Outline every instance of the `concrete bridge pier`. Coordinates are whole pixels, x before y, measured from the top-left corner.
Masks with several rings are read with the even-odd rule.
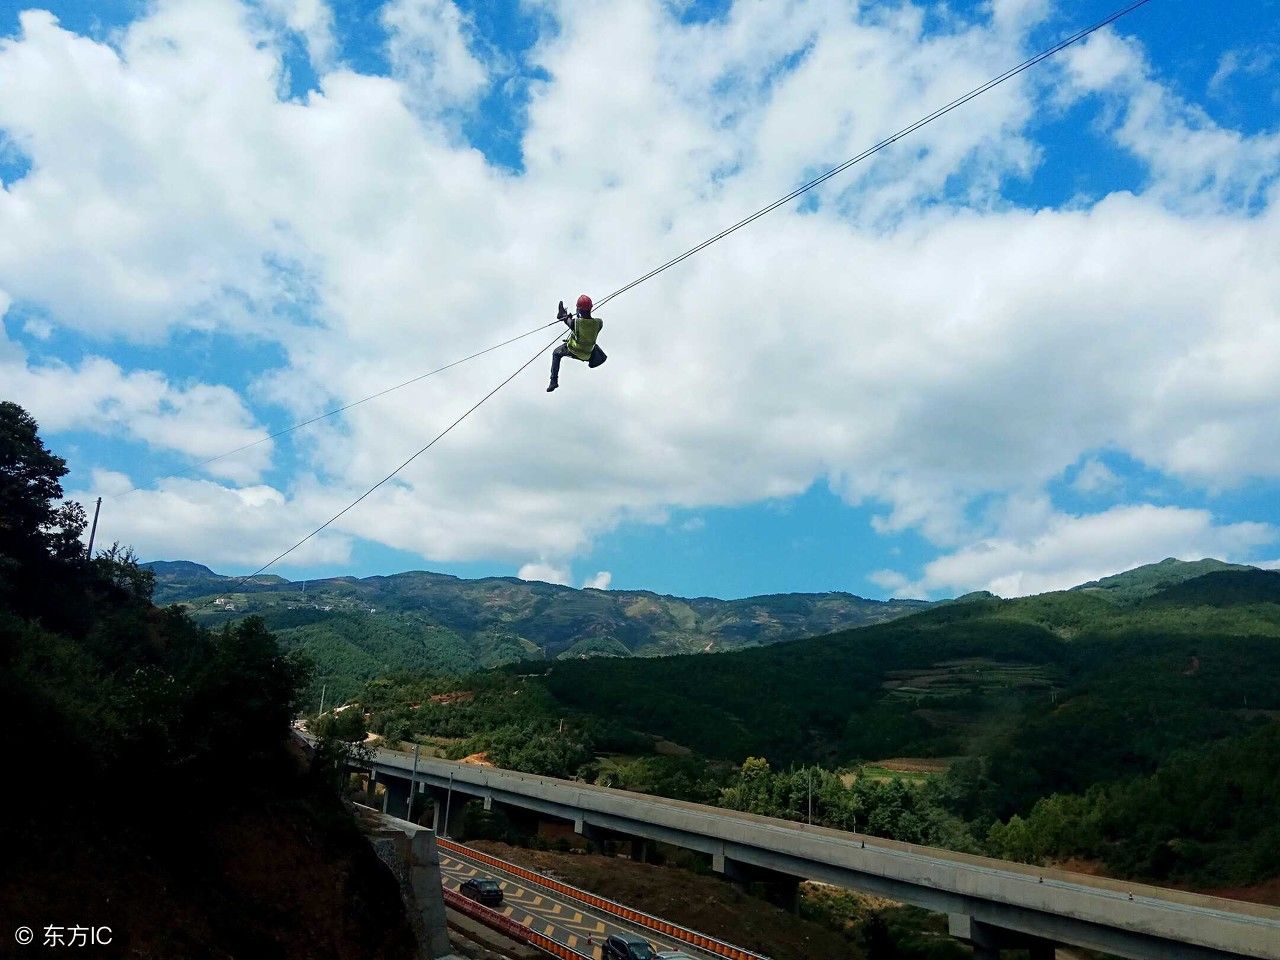
[[[385,789],[383,796],[382,812],[403,820],[407,815],[411,784],[409,780],[395,777],[384,777],[383,782]]]
[[[799,912],[799,886],[802,878],[782,872],[733,860],[722,853],[712,853],[712,869],[743,889],[755,886],[767,901],[792,913]]]
[[[644,838],[636,837],[631,837],[629,844],[629,854],[632,861],[644,863],[652,862],[654,850],[654,844],[650,841]]]
[[[975,960],[999,960],[1001,951],[1007,949],[1022,949],[1028,952],[1030,960],[1056,960],[1056,944],[1049,940],[1000,928],[978,920],[966,914],[949,914],[948,919],[948,930],[952,936],[969,942],[973,947]]]
[[[456,839],[461,835],[464,810],[467,804],[475,798],[455,790],[451,792],[443,789],[431,788],[429,792],[434,804],[434,812],[431,829],[438,835]]]

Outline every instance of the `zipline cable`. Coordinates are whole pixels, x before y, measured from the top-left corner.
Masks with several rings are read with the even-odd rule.
[[[430,371],[311,418],[292,425],[274,433],[193,465],[190,469],[194,470],[248,449],[265,442],[278,438],[301,428],[338,414],[364,403],[418,382],[530,336],[548,327],[562,323],[558,319],[534,328],[526,332]]]
[[[722,239],[802,195],[903,138],[1072,45],[1148,3],[1151,0],[1137,0],[1092,25],[1085,28],[954,100],[822,174],[653,269],[609,294],[594,305],[598,307],[691,257]]]
[[[219,454],[175,472],[168,476],[182,476],[193,473],[203,467],[320,421],[428,378],[525,338],[562,322],[558,319],[532,329],[509,339],[417,376],[306,420],[295,423],[276,432]],[[128,490],[112,495],[107,499],[117,499],[143,489],[132,485]]]
[[[1151,0],[1135,0],[1129,5],[1064,39],[911,124],[758,210],[610,293],[595,303],[597,308],[676,265],[836,176],[905,137],[992,89],[1147,4]],[[446,365],[309,419],[297,423],[264,437],[195,464],[175,474],[181,476],[235,454],[398,390],[507,345],[560,322],[556,320]],[[116,497],[135,492],[138,488],[134,487]]]
[[[970,101],[1147,4],[1151,0],[1136,0],[1128,5],[1046,49],[911,124],[721,231],[607,295],[594,306],[600,306],[667,270],[880,151]],[[559,334],[423,447],[328,520],[283,552],[253,572],[237,579],[233,586],[238,586],[265,571],[321,532],[398,474],[450,432],[561,339]],[[334,413],[390,392],[430,375],[429,373],[341,408]],[[479,355],[479,353],[449,365],[453,366]],[[209,600],[193,609],[208,605]],[[550,326],[561,321],[557,320],[545,325]]]
[[[555,338],[531,357],[443,430],[386,476],[370,487],[329,519],[284,551],[253,572],[236,579],[230,589],[237,587],[263,572],[313,538],[393,478],[455,428],[500,390],[514,379],[553,346],[561,341],[561,336],[558,332]],[[210,598],[203,603],[195,606],[192,610],[200,610],[214,601]]]

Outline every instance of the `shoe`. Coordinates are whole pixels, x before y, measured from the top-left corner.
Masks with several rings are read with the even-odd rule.
[[[564,305],[563,301],[560,301],[558,305],[558,310],[557,319],[562,320],[566,319],[569,315]]]
[[[552,380],[547,388],[546,392],[550,393],[554,391],[558,388],[558,381]]]

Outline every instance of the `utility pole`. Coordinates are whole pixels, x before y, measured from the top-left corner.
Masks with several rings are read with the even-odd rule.
[[[98,497],[96,501],[95,510],[88,545],[88,558],[92,560],[94,542],[96,534],[96,528],[98,524],[99,514],[102,502],[102,498]]]
[[[327,689],[327,683],[322,684],[322,691],[318,716],[323,716],[325,700]]]
[[[408,803],[406,814],[406,820],[412,821],[412,811],[414,796],[417,786],[416,775],[418,767],[419,753],[419,745],[415,742],[414,746],[413,763]]]
[[[812,822],[813,805],[812,802],[812,767],[807,770],[808,776],[808,822],[811,826]]]
[[[453,772],[451,771],[449,777],[445,816],[443,827],[441,835],[448,838],[449,819],[450,813],[451,800],[453,777]]]

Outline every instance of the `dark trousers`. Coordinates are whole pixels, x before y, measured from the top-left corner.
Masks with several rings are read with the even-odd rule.
[[[571,357],[567,344],[563,343],[552,352],[551,375],[551,382],[558,382],[559,369],[562,359],[567,356]],[[598,367],[607,360],[607,356],[597,343],[594,347],[587,363],[590,368]]]

